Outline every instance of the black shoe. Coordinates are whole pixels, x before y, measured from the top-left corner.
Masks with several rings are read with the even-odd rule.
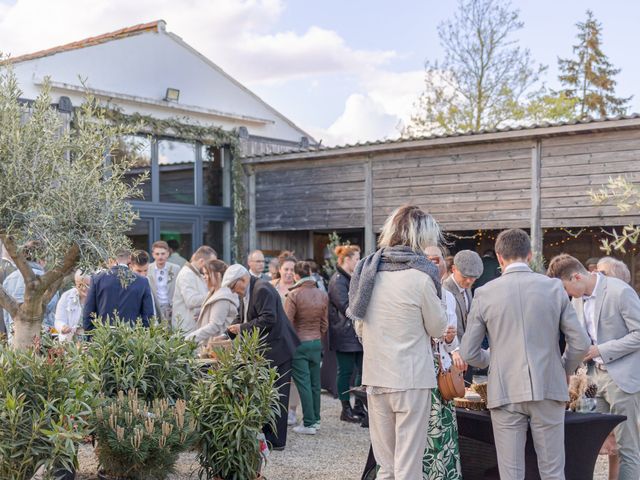
[[[362,419],[361,426],[363,428],[369,428],[369,419],[368,414],[365,414],[364,418]]]
[[[352,409],[353,414],[364,418],[367,414],[367,412],[363,403],[361,399],[356,399],[355,401],[355,405]]]
[[[349,401],[342,401],[342,411],[340,416],[340,420],[352,423],[359,423],[362,421],[362,417],[354,414]]]

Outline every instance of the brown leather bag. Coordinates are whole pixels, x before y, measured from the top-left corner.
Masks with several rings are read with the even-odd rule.
[[[438,384],[438,388],[443,399],[447,401],[453,400],[455,398],[459,398],[464,397],[465,393],[464,374],[452,363],[451,367],[447,370],[443,370],[439,352],[436,352],[438,359],[438,373],[437,378]]]

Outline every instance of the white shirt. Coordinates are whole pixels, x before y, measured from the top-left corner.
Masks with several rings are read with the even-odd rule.
[[[157,291],[157,300],[160,305],[167,305],[171,303],[171,302],[168,296],[168,270],[165,262],[164,268],[155,268],[155,276]]]
[[[460,287],[456,281],[454,276],[452,276],[452,279],[454,283],[459,290],[459,291],[462,295],[465,301],[466,312],[468,313],[470,309],[469,298],[469,294],[466,288]]]
[[[517,267],[525,267],[529,268],[529,267],[526,263],[522,262],[514,262],[510,264],[504,269],[504,273],[505,273],[510,270]]]
[[[595,314],[595,302],[596,298],[595,293],[596,292],[601,278],[601,274],[592,274],[596,276],[596,282],[592,294],[588,296],[583,296],[583,310],[585,325],[589,336],[593,345],[597,345],[597,332]],[[601,357],[597,357],[593,359],[598,363],[603,363]]]
[[[54,327],[59,333],[58,337],[60,341],[72,340],[75,333],[79,325],[82,314],[83,307],[80,301],[78,289],[74,287],[63,293],[56,307]],[[64,334],[61,333],[64,326],[70,326],[71,332]]]
[[[449,369],[452,363],[451,357],[449,353],[459,350],[459,341],[457,335],[456,335],[451,343],[447,344],[444,340],[444,338],[438,339],[438,347],[443,369]],[[446,289],[442,289],[444,303],[446,301],[446,312],[449,326],[457,327],[456,300],[452,293]]]

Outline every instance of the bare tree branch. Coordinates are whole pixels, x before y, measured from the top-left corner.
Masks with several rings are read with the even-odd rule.
[[[7,293],[5,289],[0,285],[0,305],[14,318],[17,314],[19,309],[19,305],[17,301],[13,297]]]
[[[5,248],[23,277],[25,284],[25,297],[27,296],[27,292],[31,292],[33,288],[33,284],[37,277],[28,263],[25,257],[18,250],[13,238],[9,235],[0,235],[0,239],[4,243]]]

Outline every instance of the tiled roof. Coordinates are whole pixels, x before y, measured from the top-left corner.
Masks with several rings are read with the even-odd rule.
[[[353,144],[348,144],[328,147],[322,146],[313,146],[303,149],[294,149],[282,152],[267,153],[254,155],[248,155],[244,158],[254,158],[275,157],[299,153],[322,152],[328,152],[341,150],[358,147],[408,143],[415,141],[477,136],[485,134],[532,130],[546,128],[599,123],[624,120],[640,119],[640,112],[628,115],[622,115],[614,117],[596,118],[589,117],[579,120],[575,120],[555,123],[547,122],[530,125],[523,125],[510,127],[491,129],[485,129],[477,131],[459,132],[448,134],[406,137],[402,138],[373,141],[360,142]]]
[[[155,32],[164,31],[166,23],[162,20],[157,20],[152,22],[136,25],[124,28],[111,32],[77,41],[63,45],[15,57],[8,59],[12,63],[17,63],[44,57],[64,52],[92,46],[146,32]]]

